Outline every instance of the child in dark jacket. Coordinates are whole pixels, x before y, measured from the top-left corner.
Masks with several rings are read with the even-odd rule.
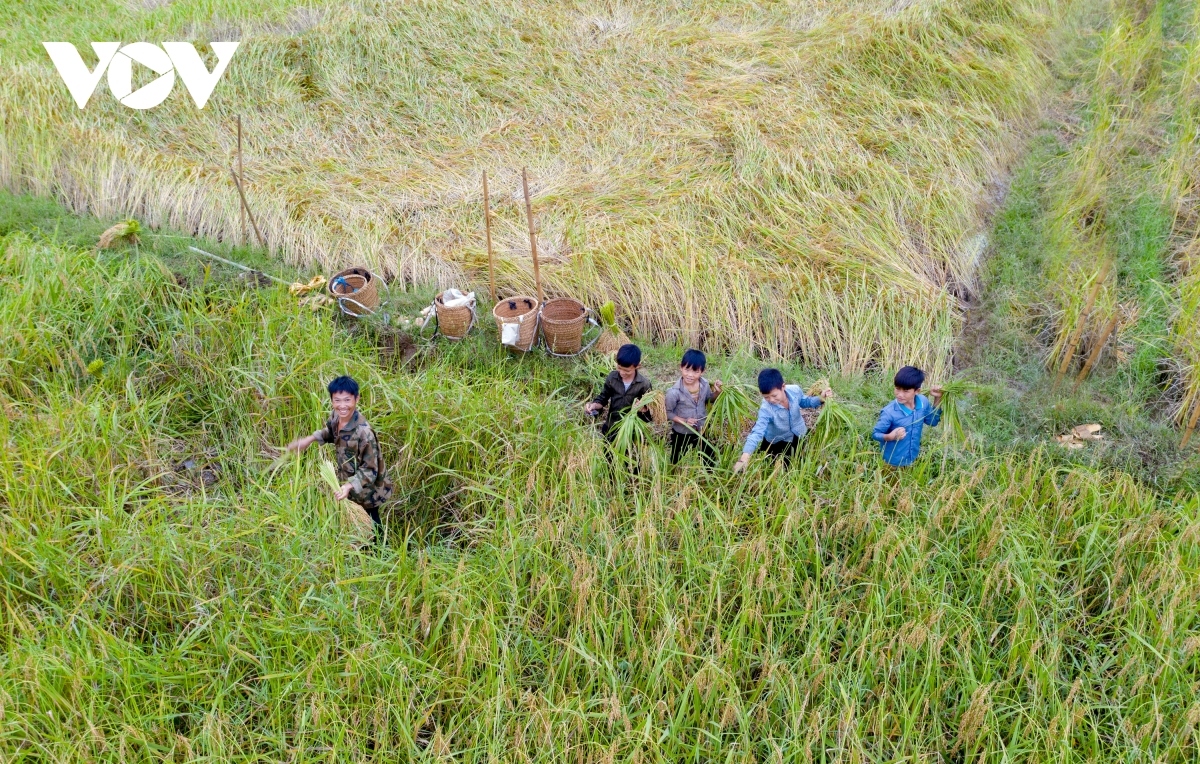
[[[929,399],[918,393],[925,379],[925,373],[916,367],[906,366],[898,371],[894,379],[895,399],[884,406],[871,437],[880,443],[883,461],[893,467],[907,467],[915,462],[919,454],[923,429],[925,425],[933,427],[940,423],[942,412],[940,407],[942,388],[937,385],[931,386]]]
[[[641,353],[640,348],[633,344],[627,344],[620,347],[616,354],[616,368],[606,378],[600,394],[585,406],[585,411],[590,415],[596,416],[607,404],[608,413],[602,428],[602,432],[610,442],[615,436],[616,430],[615,426],[629,409],[643,396],[651,390],[651,381],[640,373]],[[644,406],[637,415],[645,421],[652,421],[652,415]]]

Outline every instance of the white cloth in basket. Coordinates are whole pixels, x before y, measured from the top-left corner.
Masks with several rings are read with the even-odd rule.
[[[451,288],[444,291],[442,295],[442,301],[444,306],[448,308],[471,307],[475,305],[475,292],[464,293],[454,288]]]
[[[517,346],[520,341],[520,336],[521,324],[506,322],[501,325],[501,341],[503,345],[512,346]]]

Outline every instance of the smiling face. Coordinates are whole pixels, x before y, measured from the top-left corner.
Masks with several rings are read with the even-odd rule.
[[[779,387],[763,395],[764,399],[773,404],[785,407],[788,407],[788,399],[784,387]]]
[[[698,382],[703,374],[702,370],[690,368],[685,366],[680,366],[680,375],[685,384],[689,387],[695,386]]]
[[[907,408],[913,408],[915,403],[915,398],[918,390],[895,387],[895,397],[896,401]]]
[[[631,384],[634,380],[637,373],[638,366],[624,366],[617,364],[617,370],[624,383]]]
[[[331,405],[333,410],[337,415],[341,423],[347,423],[352,416],[356,408],[358,397],[347,392],[336,392],[331,395]]]

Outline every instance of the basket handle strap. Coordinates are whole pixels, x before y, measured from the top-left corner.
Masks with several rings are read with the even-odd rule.
[[[358,314],[353,313],[347,309],[344,303],[349,302],[365,311],[368,314],[374,314],[376,311],[368,307],[348,296],[337,297],[339,308],[344,314],[357,317]]]

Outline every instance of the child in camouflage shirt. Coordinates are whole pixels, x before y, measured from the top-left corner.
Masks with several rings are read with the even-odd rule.
[[[348,499],[362,506],[374,522],[377,533],[381,525],[379,509],[391,496],[394,488],[392,481],[388,479],[377,438],[367,421],[356,409],[359,398],[359,385],[350,376],[341,376],[328,383],[332,412],[324,427],[307,436],[295,440],[287,445],[287,450],[301,452],[314,443],[333,443],[336,447],[337,475],[344,482],[334,496],[339,500]]]

